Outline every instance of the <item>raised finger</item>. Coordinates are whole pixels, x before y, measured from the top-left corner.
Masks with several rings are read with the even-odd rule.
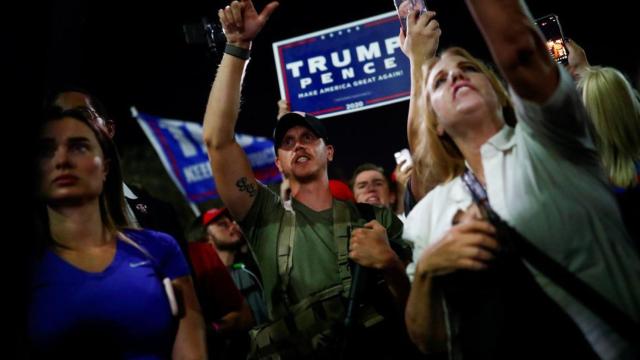
[[[218,14],[221,25],[225,28],[229,28],[230,22],[230,21],[227,17],[226,13],[224,9],[219,9]]]
[[[242,9],[243,7],[241,3],[237,1],[233,1],[230,6],[232,15],[232,18],[234,23],[239,29],[242,28],[243,22],[243,18]]]
[[[224,15],[226,19],[227,27],[229,29],[235,29],[237,28],[236,23],[234,19],[232,9],[230,5],[229,5],[224,8]]]
[[[265,6],[265,8],[260,12],[259,16],[262,22],[266,22],[270,17],[271,15],[279,5],[279,2],[275,1],[273,1]]]

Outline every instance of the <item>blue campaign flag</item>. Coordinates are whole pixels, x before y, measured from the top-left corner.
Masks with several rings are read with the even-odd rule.
[[[400,25],[396,11],[387,13],[274,43],[273,48],[279,82],[281,97],[288,101],[292,110],[307,112],[321,118],[367,109],[405,100],[409,98],[410,90],[410,67],[408,59],[401,51],[398,36]]]
[[[139,112],[132,108],[132,113],[149,139],[169,175],[179,189],[186,197],[197,215],[198,211],[195,204],[219,197],[212,175],[207,151],[202,139],[202,125],[199,123],[163,118]],[[256,178],[264,184],[281,182],[281,175],[275,164],[274,144],[270,139],[241,134],[236,134],[236,140],[244,150],[248,157]]]

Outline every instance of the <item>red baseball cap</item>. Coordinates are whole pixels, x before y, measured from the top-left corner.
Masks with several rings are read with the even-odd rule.
[[[339,180],[331,179],[330,178],[329,183],[330,190],[333,197],[339,200],[355,202],[355,199],[352,191],[347,184]]]
[[[228,217],[229,213],[226,208],[212,208],[204,213],[202,220],[203,227],[204,226],[206,226],[216,219],[220,216],[223,215],[227,215]]]

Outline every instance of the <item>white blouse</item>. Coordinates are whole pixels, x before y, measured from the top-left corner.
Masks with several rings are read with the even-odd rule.
[[[588,119],[571,77],[564,69],[560,68],[560,82],[554,94],[542,105],[519,98],[512,90],[511,96],[515,106],[518,123],[515,129],[506,125],[480,148],[489,201],[492,207],[501,217],[542,250],[605,296],[636,321],[640,320],[640,261],[622,222],[617,205],[602,170],[587,128]],[[459,177],[437,187],[416,205],[405,221],[404,238],[414,243],[414,262],[407,270],[412,280],[415,264],[426,247],[439,240],[450,229],[454,215],[460,210],[465,211],[472,203],[472,197]],[[624,351],[625,345],[608,327],[564,291],[542,275],[532,270],[544,290],[574,318],[601,357],[615,359]]]

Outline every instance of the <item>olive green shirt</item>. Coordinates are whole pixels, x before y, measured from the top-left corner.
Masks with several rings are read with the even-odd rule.
[[[294,199],[292,203],[296,224],[288,293],[292,306],[310,295],[340,284],[339,270],[337,260],[338,253],[333,235],[333,209],[316,212]],[[278,235],[285,211],[281,197],[260,183],[256,198],[250,210],[240,224],[251,247],[262,274],[266,302],[271,317],[278,317],[286,311],[282,300],[277,261]],[[399,255],[401,259],[411,258],[411,250],[401,238],[403,229],[402,223],[388,208],[374,207],[376,218],[387,230],[389,241],[396,244],[392,247],[404,249]],[[352,225],[361,225],[367,222],[358,215],[357,207],[349,202]],[[334,199],[334,204],[339,200]]]

